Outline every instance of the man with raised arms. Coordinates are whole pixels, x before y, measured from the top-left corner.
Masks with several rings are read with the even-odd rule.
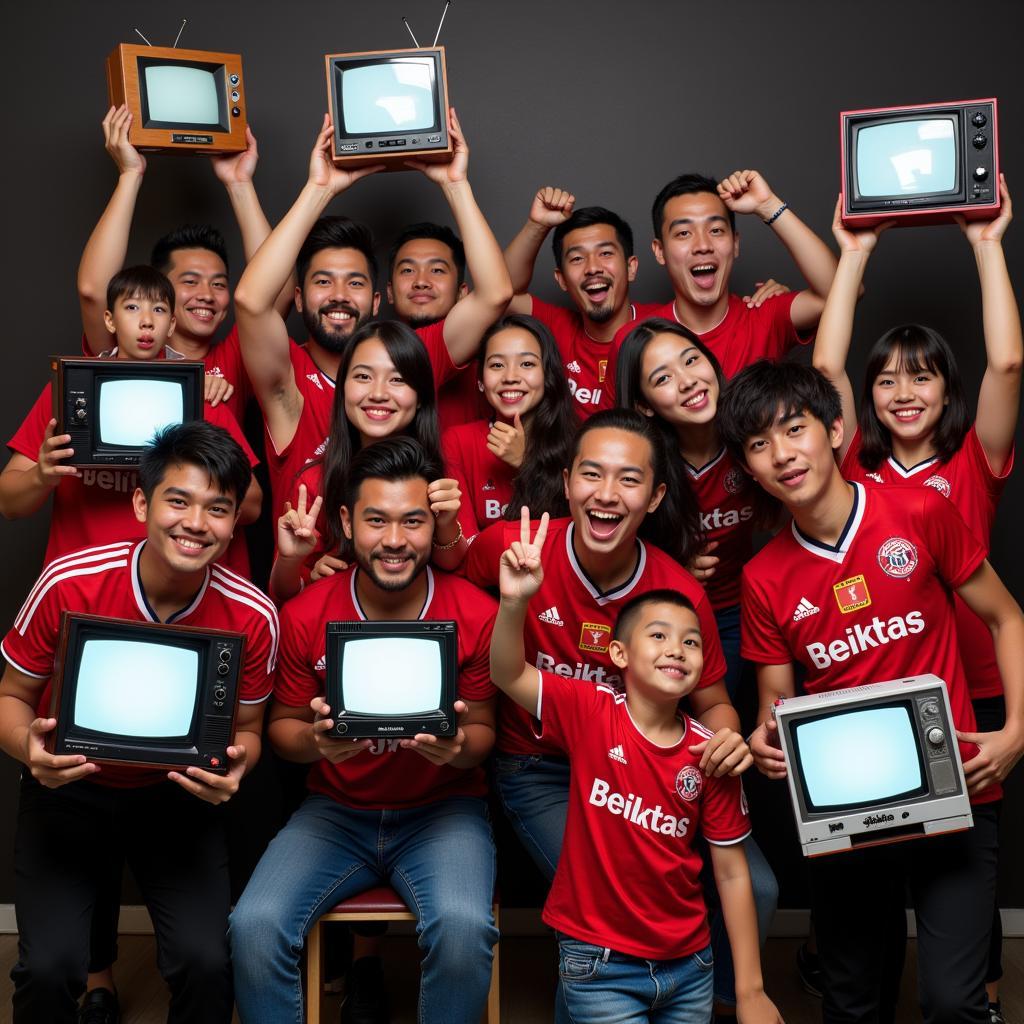
[[[376,265],[369,231],[343,218],[322,216],[330,202],[361,178],[380,169],[380,164],[350,172],[333,166],[328,154],[333,127],[327,115],[311,155],[308,180],[297,200],[249,264],[235,292],[244,363],[266,420],[275,515],[281,510],[289,479],[313,456],[327,437],[336,375],[345,343],[360,323],[377,313],[381,297],[375,290]],[[475,353],[482,333],[508,302],[510,290],[500,251],[473,196],[468,179],[468,150],[453,109],[448,118],[455,149],[449,164],[408,163],[438,184],[448,201],[471,258],[470,269],[477,271],[474,291],[454,307],[444,321],[419,332],[433,366],[436,386],[440,387]],[[288,279],[297,260],[295,302],[311,337],[303,350],[290,341],[283,316],[275,306],[275,298]]]

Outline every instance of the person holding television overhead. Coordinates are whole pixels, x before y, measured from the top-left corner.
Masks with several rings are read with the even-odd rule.
[[[292,478],[323,444],[330,428],[331,396],[345,344],[363,320],[377,314],[381,296],[375,290],[376,263],[370,233],[344,218],[322,216],[330,202],[361,178],[380,169],[380,164],[348,172],[334,166],[329,157],[333,127],[327,114],[312,152],[307,182],[296,201],[249,264],[236,290],[236,306],[246,368],[262,409],[271,445],[268,454],[276,516],[280,513]],[[468,150],[453,109],[448,122],[455,149],[450,162],[437,164],[408,163],[438,184],[451,207],[474,274],[474,290],[453,307],[443,321],[418,331],[430,358],[439,389],[475,353],[486,326],[502,312],[512,293],[500,251],[474,198],[468,179]],[[311,336],[304,350],[290,343],[285,322],[274,301],[296,262],[296,305]]]
[[[139,465],[139,485],[130,499],[136,518],[145,525],[145,538],[86,548],[56,560],[44,570],[0,647],[8,663],[0,685],[0,748],[24,765],[15,849],[20,960],[13,971],[15,1022],[74,1022],[88,967],[91,913],[98,889],[106,883],[109,862],[126,858],[140,886],[155,926],[160,968],[171,990],[169,1022],[228,1024],[232,1013],[231,969],[226,933],[230,897],[224,817],[212,806],[228,801],[259,757],[264,703],[271,693],[279,630],[273,603],[252,584],[215,563],[229,543],[252,474],[246,454],[224,429],[200,421],[167,428],[157,436]],[[83,755],[51,755],[43,744],[57,722],[48,716],[49,687],[64,609],[150,623],[164,622],[244,633],[246,642],[235,731],[227,752],[231,767],[224,775],[190,767],[186,772],[92,763]],[[137,701],[146,704],[146,679],[139,679]]]
[[[266,850],[236,907],[230,925],[239,1015],[247,1024],[302,1019],[302,991],[298,952],[312,921],[341,901],[381,882],[393,885],[417,916],[422,962],[418,1020],[450,1024],[477,1024],[486,1003],[496,931],[491,913],[495,856],[486,807],[486,782],[481,763],[493,745],[495,692],[489,677],[489,648],[496,603],[463,579],[430,570],[434,528],[427,488],[442,469],[412,438],[393,437],[365,447],[352,459],[343,506],[328,513],[341,517],[352,567],[311,585],[283,608],[281,658],[267,734],[275,749],[285,759],[311,764],[308,798]],[[343,739],[334,732],[336,710],[325,702],[328,622],[453,621],[457,627],[457,729],[451,738],[424,734],[398,739]],[[360,682],[359,688],[392,695],[398,713],[405,707],[389,665],[387,641],[372,655],[380,671]]]
[[[749,741],[759,768],[771,778],[783,778],[787,772],[770,712],[775,699],[794,695],[794,661],[806,669],[805,688],[810,694],[932,672],[946,683],[973,811],[974,827],[964,832],[810,860],[811,898],[823,978],[824,1020],[887,1019],[894,1007],[886,1005],[889,946],[879,939],[878,922],[902,904],[908,884],[918,922],[919,989],[924,1021],[989,1020],[985,987],[998,846],[996,809],[1002,783],[1024,752],[1024,616],[985,558],[985,549],[954,506],[933,488],[871,488],[844,480],[834,456],[844,439],[840,394],[819,371],[798,364],[761,361],[742,371],[729,383],[721,402],[720,427],[727,444],[764,490],[783,503],[794,519],[743,568],[743,656],[757,664],[761,722]],[[983,620],[992,634],[1006,695],[1006,725],[997,731],[977,732],[956,635],[953,591]]]
[[[206,396],[214,405],[224,402],[241,423],[250,391],[241,358],[237,327],[233,327],[220,343],[213,340],[225,319],[231,299],[227,251],[222,235],[214,226],[190,224],[175,229],[154,243],[150,263],[168,276],[175,288],[175,327],[171,347],[185,358],[201,360],[206,364]],[[83,328],[84,354],[100,355],[109,346],[103,323],[105,284],[124,265],[135,206],[148,163],[128,139],[133,115],[123,106],[109,109],[102,123],[105,145],[119,172],[116,188],[84,248],[78,270],[78,288]],[[211,166],[227,192],[241,232],[245,257],[248,261],[271,231],[253,184],[258,155],[256,139],[247,127],[247,147],[243,152],[211,156]],[[276,300],[283,311],[290,307],[294,282],[288,281]]]

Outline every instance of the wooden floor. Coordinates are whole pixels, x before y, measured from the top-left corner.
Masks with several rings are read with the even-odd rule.
[[[551,997],[556,980],[554,943],[541,938],[510,938],[502,941],[502,1024],[539,1024],[551,1020]],[[167,1004],[165,988],[155,969],[153,939],[145,936],[121,937],[117,977],[121,995],[124,1024],[163,1024]],[[772,939],[766,948],[766,986],[788,1024],[811,1024],[820,1020],[819,1002],[802,991],[796,977],[794,958],[799,939]],[[386,968],[391,986],[392,1024],[411,1024],[415,1019],[417,972],[417,953],[413,938],[386,939]],[[1024,938],[1004,942],[1003,1008],[1009,1024],[1024,1024]],[[11,1021],[9,971],[16,958],[16,936],[0,935],[0,1022]],[[921,1020],[915,998],[915,943],[910,942],[899,1019],[902,1023]],[[334,1024],[338,1019],[338,996],[326,996],[322,1020]]]

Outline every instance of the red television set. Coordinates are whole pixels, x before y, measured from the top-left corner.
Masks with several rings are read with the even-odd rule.
[[[237,54],[120,43],[107,58],[107,78],[110,103],[115,106],[125,104],[134,117],[128,139],[140,150],[164,150],[211,154],[243,151],[246,147],[246,101],[241,56]]]
[[[843,206],[842,223],[852,228],[870,227],[892,218],[898,225],[949,223],[959,214],[968,220],[992,219],[1000,210],[997,99],[987,99],[847,111],[840,113],[840,139]]]

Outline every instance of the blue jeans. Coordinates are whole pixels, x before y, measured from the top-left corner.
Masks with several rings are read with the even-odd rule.
[[[497,754],[494,759],[496,788],[506,814],[519,837],[539,868],[549,880],[553,879],[561,849],[568,799],[570,770],[568,762],[538,755]],[[778,900],[778,885],[771,868],[752,839],[747,839],[744,844],[750,870],[760,940],[763,945]],[[736,1001],[731,951],[722,916],[720,912],[710,915],[715,960],[720,962],[714,973],[714,997],[719,1002],[734,1005]],[[713,875],[708,870],[703,879],[707,901],[713,905],[717,904]]]
[[[672,960],[645,960],[579,941],[560,933],[559,938],[559,976],[569,1020],[574,1024],[705,1024],[711,1018],[713,963],[710,946],[699,953]]]
[[[730,700],[735,704],[737,694],[743,673],[744,662],[740,654],[741,635],[740,626],[740,604],[716,610],[715,615],[719,638],[726,664],[726,674],[724,680]]]
[[[306,799],[264,853],[231,917],[230,930],[238,1012],[244,1024],[304,1022],[299,956],[313,921],[340,902],[378,884],[391,883],[417,917],[418,944],[423,952],[417,1021],[478,1024],[489,990],[493,946],[498,937],[491,912],[495,877],[495,852],[484,800],[459,797],[411,809],[375,811],[349,809],[324,796],[312,795]]]

